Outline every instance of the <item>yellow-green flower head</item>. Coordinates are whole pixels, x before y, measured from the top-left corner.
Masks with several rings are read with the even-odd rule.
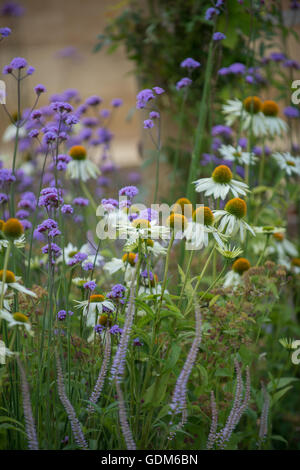
[[[14,320],[21,323],[29,323],[29,318],[24,314],[19,312],[15,312],[13,315]]]
[[[128,263],[132,266],[135,266],[136,262],[137,254],[132,252],[128,252],[130,253],[125,253],[122,258],[122,260],[124,263]]]
[[[9,218],[3,225],[2,230],[4,234],[7,238],[16,239],[20,238],[24,231],[23,225],[21,223],[17,218]]]
[[[92,295],[91,295],[89,299],[90,301],[90,303],[96,303],[101,302],[105,300],[105,297],[103,295],[99,294],[94,294]]]
[[[234,262],[232,266],[232,270],[236,272],[241,275],[245,272],[250,269],[251,265],[249,261],[245,258],[239,258]]]
[[[138,229],[147,229],[151,227],[150,222],[146,219],[140,219],[138,218],[134,220],[133,219],[132,226]]]
[[[175,202],[175,203],[172,208],[172,212],[185,215],[188,219],[189,218],[192,216],[193,208],[191,201],[187,198],[184,197],[180,198]]]
[[[265,116],[274,117],[276,117],[279,113],[279,107],[276,102],[275,102],[272,100],[267,100],[263,102],[262,107],[262,111]]]
[[[105,326],[107,324],[108,320],[108,316],[107,314],[103,314],[99,316],[98,320],[98,324],[103,325],[101,326]]]
[[[86,158],[87,153],[85,147],[81,145],[74,145],[76,146],[72,146],[69,151],[69,155],[71,156],[73,160],[85,160]]]
[[[247,112],[253,114],[251,113],[256,114],[262,110],[262,106],[263,104],[260,98],[256,96],[250,96],[245,99],[244,98],[243,105],[244,107]]]
[[[247,210],[247,206],[245,202],[245,201],[240,198],[233,198],[227,202],[225,206],[225,210],[239,219],[241,219],[246,216]]]
[[[293,266],[300,267],[300,258],[293,258],[291,261],[291,263]]]
[[[229,167],[225,165],[220,165],[216,167],[213,172],[212,175],[213,180],[217,183],[224,184],[228,183],[232,180],[233,176],[233,175]]]
[[[210,208],[206,206],[204,206],[197,208],[193,213],[193,217],[192,217],[194,222],[198,222],[208,226],[213,225],[214,220],[214,216]]]
[[[166,223],[167,227],[169,227],[174,230],[180,231],[184,231],[186,228],[188,224],[188,220],[187,219],[184,215],[175,213],[173,213],[167,218]]]
[[[7,270],[6,269],[5,278],[4,282],[8,284],[11,283],[15,283],[16,281],[16,280],[15,276],[13,272],[9,270]],[[3,282],[4,271],[2,270],[0,270],[0,281]]]
[[[275,233],[273,233],[273,237],[277,240],[275,241],[281,242],[283,241],[285,237],[283,233],[279,232]]]

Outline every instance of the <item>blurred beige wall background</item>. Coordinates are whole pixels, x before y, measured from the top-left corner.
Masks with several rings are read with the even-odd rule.
[[[116,97],[124,99],[124,105],[116,112],[111,128],[115,135],[113,146],[113,155],[119,166],[135,166],[139,164],[138,144],[141,136],[141,115],[137,111],[130,120],[126,120],[128,114],[135,106],[135,97],[137,90],[136,80],[132,73],[133,65],[126,57],[124,50],[120,47],[113,55],[108,55],[105,50],[95,54],[93,50],[97,40],[97,35],[102,32],[107,21],[118,12],[118,8],[126,2],[117,0],[51,0],[47,2],[41,2],[37,0],[20,0],[19,4],[25,8],[25,14],[17,18],[0,17],[0,26],[10,26],[14,33],[0,46],[0,69],[15,56],[25,57],[30,65],[36,67],[36,72],[23,82],[23,107],[30,107],[35,98],[33,87],[40,82],[46,86],[49,95],[61,92],[68,88],[78,88],[83,99],[95,93],[103,98],[103,108],[109,107],[110,101]],[[286,24],[300,34],[300,11],[292,12],[288,9],[290,0],[282,0],[286,10],[284,17]],[[9,77],[4,77],[7,84],[7,107],[13,112],[16,108],[14,89],[15,82]],[[292,37],[288,43],[290,56],[300,61],[300,52],[296,40]],[[1,108],[0,113],[0,131],[1,135],[7,124],[7,117]],[[41,105],[46,103],[47,97],[42,95]],[[0,0],[0,6],[7,2]],[[149,141],[149,148],[153,147]]]
[[[140,126],[137,112],[130,121],[126,120],[128,113],[135,105],[137,86],[132,70],[133,66],[126,58],[124,51],[120,49],[112,55],[108,55],[104,50],[95,54],[93,50],[97,40],[97,35],[103,31],[105,24],[114,13],[114,7],[118,2],[110,0],[52,0],[45,2],[34,0],[18,1],[26,10],[24,16],[16,18],[0,17],[0,25],[11,27],[13,34],[0,45],[0,70],[16,56],[24,57],[36,70],[34,74],[23,82],[23,100],[22,107],[30,107],[35,99],[33,89],[36,84],[41,83],[46,86],[48,95],[61,92],[68,88],[78,88],[83,99],[96,94],[103,98],[103,108],[109,108],[112,98],[123,98],[124,105],[116,111],[110,128],[115,135],[113,153],[116,161],[121,167],[139,164],[138,143]],[[15,81],[8,76],[4,77],[7,87],[7,106],[12,113],[16,108],[13,86]],[[0,110],[0,134],[8,124],[4,110]],[[40,105],[46,104],[47,98],[42,95]],[[0,1],[1,6],[6,2]]]

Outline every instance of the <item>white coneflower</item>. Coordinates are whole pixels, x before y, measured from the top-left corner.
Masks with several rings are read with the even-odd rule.
[[[186,247],[189,249],[197,250],[207,246],[209,241],[209,233],[213,236],[220,247],[224,248],[224,244],[222,240],[223,235],[219,233],[217,229],[213,226],[214,220],[214,215],[209,207],[204,206],[196,209],[193,213],[192,218],[184,232],[184,235],[188,243]]]
[[[225,145],[223,144],[218,150],[224,159],[230,161],[234,161],[239,164],[252,165],[257,161],[257,157],[255,157],[254,153],[244,151],[240,145],[236,147],[235,147],[231,145]]]
[[[245,258],[239,258],[233,263],[232,268],[225,276],[223,287],[225,288],[232,287],[236,287],[241,284],[242,280],[243,273],[250,269],[251,265],[249,261]]]
[[[143,253],[147,251],[147,252],[152,253],[154,257],[162,256],[166,255],[168,249],[164,247],[158,242],[149,238],[150,239],[143,240],[143,242],[140,246],[141,250]],[[128,242],[124,245],[124,251],[128,251],[131,252],[134,250],[138,249],[139,245],[139,240],[136,240],[136,241],[132,243]]]
[[[73,158],[68,164],[67,170],[66,174],[72,179],[78,179],[84,182],[91,178],[96,178],[100,173],[99,168],[91,161],[87,159],[87,153],[85,147],[79,145],[75,145],[69,151],[69,155]]]
[[[119,223],[116,227],[118,231],[121,238],[127,238],[127,244],[129,245],[135,243],[139,240],[156,239],[160,238],[165,239],[169,236],[169,231],[167,227],[157,225],[157,221],[155,220],[149,221],[145,219],[136,219],[131,222],[128,221]]]
[[[275,152],[272,156],[276,161],[279,167],[289,176],[296,175],[300,175],[300,157],[294,157],[288,152]]]
[[[220,197],[220,198],[224,200],[229,192],[231,191],[236,198],[239,195],[246,195],[247,192],[249,192],[248,185],[242,182],[233,179],[233,175],[229,167],[225,165],[220,165],[215,168],[210,178],[202,178],[198,180],[193,182],[195,185],[195,190],[198,192],[204,192],[205,196],[212,196],[216,199]]]
[[[78,248],[73,245],[73,244],[69,242],[67,246],[66,245],[62,252],[62,253],[57,259],[57,263],[63,262],[63,260],[64,260],[66,264],[79,252]]]
[[[24,314],[20,312],[10,313],[8,310],[4,309],[0,311],[0,319],[3,319],[8,322],[8,327],[11,328],[15,326],[19,326],[26,329],[27,332],[32,336],[33,336],[33,332],[31,328],[31,324],[29,318]]]
[[[18,282],[21,278],[16,276],[15,275],[12,271],[6,270],[5,280],[4,285],[4,291],[6,292],[7,289],[11,289],[15,291],[17,291],[35,298],[37,298],[37,296],[35,293],[28,289]],[[0,292],[2,291],[3,279],[4,271],[0,269]]]
[[[287,132],[288,127],[285,121],[278,117],[279,111],[279,107],[275,101],[271,100],[265,100],[262,105],[262,112],[264,116],[264,120],[267,132],[271,137],[275,136],[279,136],[283,133]]]
[[[20,235],[22,236],[17,239],[13,240],[13,243],[16,248],[24,248],[26,244],[26,240],[25,235]],[[5,239],[0,239],[0,251],[4,248],[6,249],[8,246],[10,242],[9,240]]]
[[[277,233],[283,233],[287,230],[283,227],[267,226],[253,226],[253,229],[256,234],[262,234],[269,235]]]
[[[247,131],[251,129],[255,137],[261,137],[266,136],[268,132],[267,128],[264,114],[262,112],[262,108],[263,104],[259,97],[255,96],[250,96],[241,101],[237,99],[232,100],[228,100],[226,104],[222,106],[222,111],[225,115],[225,120],[227,125],[230,126],[236,121],[241,121],[241,126],[243,130]]]
[[[15,140],[17,131],[17,127],[15,124],[11,123],[5,130],[2,136],[2,141],[5,143],[10,142]],[[20,127],[19,130],[18,134],[19,138],[23,138],[26,137],[26,131],[24,127]]]
[[[125,282],[130,282],[134,274],[136,262],[137,262],[138,256],[136,253],[131,252],[125,253],[121,259],[116,258],[112,258],[112,260],[106,263],[103,267],[104,271],[105,271],[111,275],[121,270],[125,273]]]
[[[241,248],[235,247],[226,246],[223,248],[220,247],[220,246],[216,246],[217,250],[224,258],[229,259],[227,260],[233,259],[239,256],[243,253],[243,250]]]
[[[292,258],[291,263],[291,268],[290,268],[292,272],[294,272],[296,274],[300,274],[300,258],[298,257],[294,257],[296,258]]]
[[[255,237],[255,233],[251,226],[244,220],[244,218],[247,212],[247,206],[244,200],[237,198],[233,198],[226,203],[224,210],[218,210],[214,211],[214,215],[217,223],[219,221],[219,230],[225,233],[226,236],[234,236],[239,230],[242,242],[245,238],[245,234],[247,230],[251,232]]]
[[[293,243],[286,239],[284,233],[280,232],[275,232],[274,234],[273,232],[272,243],[273,241],[272,246],[277,254],[279,259],[285,259],[287,256],[292,257],[297,257],[298,255],[298,251],[296,247]]]
[[[98,315],[102,313],[104,309],[108,309],[109,311],[114,312],[115,308],[114,304],[110,301],[105,299],[104,295],[98,294],[94,294],[89,297],[89,300],[81,301],[75,301],[76,305],[75,309],[83,309],[83,314],[86,318],[86,325],[89,327],[94,327],[97,322]]]

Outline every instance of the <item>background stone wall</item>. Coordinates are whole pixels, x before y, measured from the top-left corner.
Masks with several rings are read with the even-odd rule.
[[[115,114],[111,129],[116,136],[113,146],[115,161],[121,166],[135,166],[140,164],[138,148],[141,132],[141,117],[137,111],[130,120],[126,119],[131,110],[135,108],[135,97],[137,90],[136,80],[132,72],[133,64],[127,60],[124,50],[120,48],[113,55],[108,55],[104,50],[96,54],[93,51],[98,34],[102,32],[105,24],[116,12],[116,6],[124,4],[118,0],[52,0],[45,2],[34,0],[24,0],[19,2],[26,10],[25,14],[18,18],[0,18],[0,26],[10,26],[14,32],[0,49],[0,69],[15,56],[25,57],[32,66],[36,67],[36,71],[32,77],[24,81],[24,90],[22,101],[23,107],[29,107],[34,99],[33,86],[38,83],[45,84],[48,94],[59,93],[68,88],[78,88],[83,99],[94,94],[100,95],[104,100],[103,107],[108,107],[111,99],[118,97],[124,99],[124,104]],[[287,10],[284,17],[287,24],[300,34],[300,12],[291,12]],[[13,112],[16,108],[15,97],[13,90],[14,81],[7,77],[7,106]],[[300,51],[296,41],[292,38],[288,45],[291,57],[300,61]],[[0,108],[0,135],[7,125],[7,118]],[[46,96],[42,96],[41,104],[46,104]],[[284,0],[284,4],[287,8],[290,0]],[[151,141],[145,145],[151,148]],[[1,7],[5,2],[0,0]],[[154,169],[149,169],[148,172],[152,173]]]
[[[0,68],[10,62],[13,57],[18,56],[26,58],[30,64],[36,68],[34,75],[24,81],[22,107],[30,107],[35,98],[33,87],[40,82],[46,86],[48,95],[61,92],[68,88],[78,88],[83,99],[95,94],[100,95],[103,99],[103,108],[108,107],[113,98],[122,98],[125,104],[115,112],[111,128],[116,136],[113,149],[117,163],[122,166],[130,166],[139,164],[138,150],[139,128],[138,112],[129,122],[126,118],[130,110],[135,107],[135,98],[137,87],[134,75],[130,73],[133,68],[121,48],[111,56],[104,51],[93,53],[98,34],[102,32],[105,24],[114,12],[112,8],[117,2],[109,0],[53,0],[47,1],[27,0],[19,3],[26,9],[25,15],[18,18],[0,17],[0,25],[12,27],[13,33],[0,47]],[[7,107],[13,112],[16,108],[15,96],[13,92],[14,80],[6,76],[7,90]],[[7,117],[1,108],[0,113],[0,135],[7,125]],[[42,96],[40,103],[46,105],[46,96]],[[6,2],[0,1],[1,6]]]

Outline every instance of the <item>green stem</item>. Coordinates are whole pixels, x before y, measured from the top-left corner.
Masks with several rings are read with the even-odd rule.
[[[3,271],[2,276],[1,282],[2,281],[1,297],[0,302],[0,309],[1,311],[3,307],[5,288],[6,276],[9,259],[10,252],[11,248],[11,243],[10,241],[7,247],[4,259]]]
[[[259,266],[264,257],[265,253],[266,250],[269,242],[270,236],[270,234],[267,234],[266,237],[265,245],[256,265],[257,266]]]
[[[208,92],[210,84],[212,72],[213,54],[213,40],[210,41],[209,48],[203,90],[199,111],[198,123],[196,129],[195,142],[191,160],[189,173],[186,192],[189,199],[190,199],[192,203],[195,202],[195,193],[191,184],[196,174],[197,165],[201,149],[202,141],[206,119],[207,113],[207,100]]]

